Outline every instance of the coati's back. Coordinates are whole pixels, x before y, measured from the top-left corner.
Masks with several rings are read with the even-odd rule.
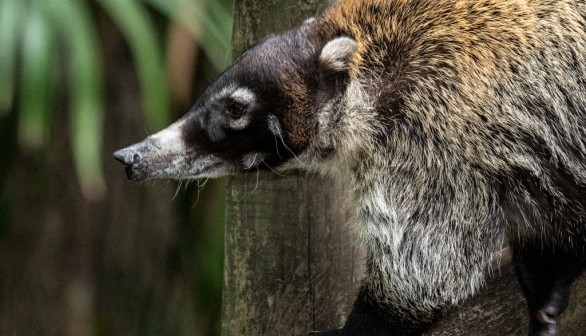
[[[465,162],[490,178],[500,189],[499,197],[508,220],[527,233],[538,230],[531,225],[542,227],[544,217],[567,221],[569,227],[586,214],[586,2],[567,0],[527,1],[513,0],[419,0],[374,0],[370,1],[346,0],[325,12],[323,28],[335,30],[335,34],[353,36],[358,44],[351,65],[351,81],[358,81],[370,97],[379,127],[378,138],[364,138],[365,148],[372,150],[371,142],[376,141],[387,150],[387,158],[394,162],[411,162],[414,166],[437,165],[458,165],[458,161]],[[534,233],[552,238],[561,235],[558,229]]]

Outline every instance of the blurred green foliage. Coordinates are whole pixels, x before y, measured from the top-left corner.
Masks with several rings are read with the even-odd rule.
[[[124,129],[112,132],[105,128],[113,114],[124,114],[117,110],[105,110],[107,95],[111,95],[105,78],[119,78],[105,73],[107,62],[127,62],[126,50],[106,53],[105,37],[121,34],[131,57],[140,91],[142,111],[148,133],[161,129],[184,111],[170,111],[180,104],[173,100],[169,87],[167,51],[170,27],[179,24],[192,35],[203,57],[199,57],[190,79],[194,81],[191,96],[198,92],[230,62],[232,20],[230,0],[0,0],[0,151],[10,157],[0,162],[0,295],[1,303],[15,314],[0,314],[0,334],[4,334],[3,324],[21,320],[14,328],[30,325],[30,330],[44,326],[63,335],[64,313],[70,321],[60,290],[69,288],[65,280],[72,271],[70,267],[58,267],[78,257],[78,250],[91,249],[83,267],[92,267],[89,277],[98,300],[86,305],[107,308],[89,319],[89,334],[129,335],[204,334],[194,330],[193,325],[213,324],[214,334],[219,334],[219,312],[221,289],[223,249],[223,201],[224,181],[210,181],[211,187],[201,191],[201,198],[197,203],[192,194],[197,185],[178,189],[174,204],[170,206],[169,184],[163,187],[148,185],[119,187],[112,177],[114,162],[103,156],[112,145],[113,134],[126,134]],[[42,312],[27,309],[28,318],[20,318],[11,300],[32,302],[18,306],[37,308]],[[139,236],[170,224],[176,225],[166,237]],[[139,282],[137,278],[158,274],[157,267],[170,269],[168,278]],[[120,34],[104,34],[104,24],[115,24]],[[73,175],[78,181],[83,197],[70,185]],[[116,166],[116,181],[123,180],[123,168]],[[133,107],[138,106],[133,96],[123,100]],[[135,224],[124,218],[144,214]],[[148,255],[144,252],[156,247],[161,254]],[[45,305],[44,296],[48,297],[55,306]],[[70,173],[71,158],[76,174]],[[147,221],[161,221],[160,227]],[[121,75],[121,79],[131,80],[135,78]],[[127,324],[129,333],[120,332]],[[134,330],[133,320],[141,324]],[[39,284],[57,284],[39,288]],[[167,321],[161,316],[179,320]],[[49,313],[53,308],[61,313]],[[152,205],[166,203],[158,208]]]
[[[76,170],[84,195],[90,199],[99,198],[105,190],[100,157],[102,138],[103,102],[102,83],[96,22],[93,15],[94,8],[100,8],[107,13],[124,35],[132,53],[142,90],[142,100],[148,132],[158,130],[169,124],[171,118],[169,93],[164,68],[164,44],[148,11],[154,8],[171,20],[180,22],[192,32],[216,69],[223,69],[230,59],[231,16],[227,8],[228,0],[98,0],[90,1],[68,0],[0,0],[0,118],[16,105],[18,109],[18,133],[19,143],[23,150],[32,151],[40,149],[46,141],[49,126],[58,101],[56,83],[66,77],[68,92],[73,155],[76,165]]]
[[[222,69],[226,67],[231,60],[230,54],[231,48],[232,22],[231,12],[227,9],[233,0],[146,0],[162,12],[169,16],[174,18],[188,28],[191,33],[195,35],[200,44],[205,54],[216,69]],[[225,55],[225,57],[217,57],[220,55]]]

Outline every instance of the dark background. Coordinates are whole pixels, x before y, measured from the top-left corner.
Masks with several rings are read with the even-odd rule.
[[[138,141],[185,113],[201,91],[230,60],[231,1],[111,0],[0,0],[0,184],[0,335],[219,335],[222,276],[224,199],[225,180],[177,184],[172,181],[158,181],[135,184],[127,181],[122,167],[111,158],[112,151]]]

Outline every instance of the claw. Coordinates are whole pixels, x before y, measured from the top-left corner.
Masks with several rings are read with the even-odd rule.
[[[535,320],[536,324],[534,324],[532,330],[528,335],[535,336],[555,336],[557,333],[557,320],[556,316],[548,313],[544,309],[538,310],[535,314]]]
[[[545,325],[554,324],[555,322],[555,320],[551,318],[551,316],[544,311],[543,310],[539,310],[536,314],[536,319],[540,324]]]

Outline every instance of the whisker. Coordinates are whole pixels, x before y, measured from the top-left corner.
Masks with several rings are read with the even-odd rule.
[[[181,179],[177,181],[176,189],[174,194],[172,198],[172,201],[174,201],[177,197],[178,196],[182,186],[183,186],[183,180]]]
[[[282,177],[287,176],[283,174],[278,172],[271,167],[271,166],[267,164],[263,161],[262,163],[270,170],[277,175]]]
[[[284,159],[283,158],[280,153],[279,150],[279,144],[277,138],[277,136],[274,132],[273,134],[274,140],[275,142],[275,146],[277,154],[280,159]],[[281,141],[283,142],[282,138],[279,134],[279,137],[281,137]]]
[[[278,138],[279,137],[284,148],[287,149],[300,165],[303,166],[304,164],[294,152],[294,151],[287,146],[281,134],[278,134]],[[277,149],[277,152],[278,154],[278,150]],[[282,159],[280,156],[279,157]],[[278,148],[278,146],[276,147]]]
[[[255,186],[251,193],[247,194],[250,196],[252,196],[256,191],[258,187],[259,183],[259,179],[260,171],[257,164],[256,169],[256,181]]]
[[[201,193],[201,192],[205,186],[205,185],[209,179],[210,178],[207,178],[203,179],[196,179],[197,187],[197,192],[196,194],[197,196],[194,202],[191,207],[191,209],[195,208],[195,207],[199,201]]]
[[[254,158],[248,167],[244,167],[245,170],[247,170],[255,166],[256,161],[257,158],[259,154],[257,152],[254,156]],[[256,164],[257,167],[259,165],[257,164]]]

